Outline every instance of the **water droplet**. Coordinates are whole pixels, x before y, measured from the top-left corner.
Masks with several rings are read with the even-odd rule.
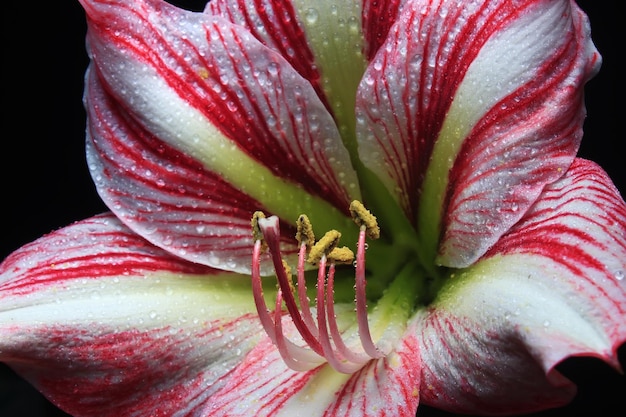
[[[305,11],[305,19],[308,24],[312,25],[316,23],[319,18],[319,14],[317,10],[313,8],[310,8]]]
[[[156,311],[152,311],[149,313],[149,317],[152,319],[155,319],[157,317],[157,313]]]
[[[279,71],[279,67],[277,63],[273,62],[271,62],[268,66],[268,73],[273,76],[275,76],[277,75]]]
[[[619,270],[615,272],[615,278],[619,281],[623,280],[625,276],[625,274],[623,270]]]
[[[237,105],[234,101],[230,100],[229,99],[226,103],[227,107],[230,112],[235,112],[238,110],[238,106]]]

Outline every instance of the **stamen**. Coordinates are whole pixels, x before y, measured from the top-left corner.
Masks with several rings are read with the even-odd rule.
[[[282,265],[285,275],[288,279],[288,281],[289,287],[292,293],[296,293],[296,288],[294,287],[292,275],[291,271],[291,267],[289,266],[285,260],[282,260]]]
[[[310,370],[317,366],[323,362],[323,358],[312,351],[296,345],[284,337],[282,330],[282,324],[280,318],[282,314],[282,293],[279,289],[277,297],[275,312],[275,320],[272,319],[264,299],[260,271],[260,258],[262,243],[260,240],[256,240],[254,245],[251,275],[252,279],[253,295],[259,319],[266,333],[270,339],[277,347],[284,361],[294,370]]]
[[[310,300],[307,294],[307,290],[305,278],[305,266],[307,245],[303,242],[300,246],[297,271],[298,273],[298,293],[303,319],[315,337],[318,338],[318,330],[313,319],[309,304]]]
[[[341,233],[335,230],[329,230],[311,249],[307,261],[314,265],[318,264],[323,256],[328,254],[335,248],[338,243],[341,236]]]
[[[357,256],[355,270],[355,289],[356,295],[355,300],[356,304],[359,333],[362,345],[366,353],[373,358],[379,358],[384,356],[372,341],[369,327],[366,300],[366,293],[365,289],[366,285],[365,274],[365,242],[366,226],[361,226],[359,236],[357,251]]]
[[[286,365],[290,368],[297,371],[307,371],[316,367],[323,362],[322,358],[309,349],[304,348],[296,345],[285,337],[282,328],[282,291],[278,289],[275,306],[274,321],[274,332],[277,337],[273,341]]]
[[[312,369],[325,360],[337,371],[345,373],[355,373],[370,359],[383,357],[386,352],[382,352],[372,340],[369,328],[365,286],[365,237],[379,238],[380,232],[375,218],[360,202],[356,201],[349,206],[354,220],[360,228],[355,267],[355,297],[358,333],[362,351],[355,351],[346,345],[340,332],[334,307],[334,280],[336,264],[351,264],[355,258],[354,253],[347,247],[337,247],[341,233],[335,230],[328,231],[316,244],[311,224],[307,216],[301,215],[298,220],[296,238],[300,244],[297,270],[297,291],[292,279],[291,269],[281,257],[278,219],[274,216],[266,218],[262,212],[256,212],[252,220],[253,236],[255,241],[252,259],[252,285],[255,302],[262,326],[278,350],[285,363],[292,369],[300,371]],[[278,282],[278,287],[273,318],[265,303],[260,272],[260,254],[265,248],[269,249]],[[306,287],[305,261],[318,265],[316,312],[316,320],[312,313]],[[298,346],[284,335],[282,325],[283,301],[294,325],[307,346]],[[298,304],[293,295],[298,292]]]
[[[335,265],[331,263],[328,274],[327,283],[326,299],[328,323],[331,337],[336,347],[338,355],[356,364],[362,364],[366,362],[371,358],[366,355],[357,353],[348,348],[344,342],[338,328],[334,306],[334,285]]]
[[[315,244],[315,236],[313,230],[312,225],[309,219],[306,215],[302,214],[299,217],[296,223],[297,229],[296,236],[296,240],[301,244],[305,244],[308,250]]]
[[[376,217],[372,215],[370,211],[366,209],[360,201],[356,200],[351,202],[349,210],[352,216],[353,220],[357,225],[361,227],[365,227],[368,236],[372,239],[378,239],[380,236],[380,230],[377,224]]]
[[[349,248],[344,246],[340,248],[334,248],[327,256],[328,260],[336,264],[352,264],[354,260],[354,254]]]
[[[261,247],[261,252],[267,251],[267,246],[264,241],[263,234],[259,226],[259,219],[265,219],[265,214],[260,211],[255,211],[251,220],[253,239],[254,242],[260,241],[262,246]]]
[[[332,292],[333,290],[330,286],[326,288],[326,263],[327,259],[324,254],[320,260],[318,273],[317,306],[317,312],[318,326],[320,333],[320,342],[324,351],[324,355],[330,365],[339,372],[350,374],[360,369],[365,362],[353,363],[340,359],[332,347],[326,321],[327,315],[325,299],[324,293]],[[336,317],[328,315],[328,321],[336,321]],[[333,276],[335,267],[331,266]],[[338,339],[341,340],[341,336],[338,335]]]
[[[317,354],[322,355],[322,349],[320,343],[303,320],[291,290],[290,280],[285,273],[280,252],[280,246],[278,218],[272,215],[269,219],[258,219],[258,224],[267,243],[272,259],[280,288],[282,292],[287,309],[297,329],[304,340]]]
[[[274,329],[274,324],[270,315],[263,295],[261,275],[260,274],[260,257],[262,244],[262,240],[256,240],[254,244],[252,260],[252,265],[251,272],[253,295],[260,322],[268,335],[274,343],[276,340]]]

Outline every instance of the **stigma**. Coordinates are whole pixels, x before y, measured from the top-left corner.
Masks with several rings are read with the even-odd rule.
[[[279,219],[275,216],[267,217],[261,212],[256,212],[252,219],[254,246],[252,260],[252,285],[254,298],[260,321],[266,333],[276,347],[286,365],[295,371],[306,371],[326,363],[339,372],[350,374],[356,372],[371,360],[386,356],[389,352],[378,347],[372,339],[368,319],[366,295],[365,262],[366,238],[377,239],[380,233],[375,217],[358,201],[353,201],[349,208],[354,221],[359,227],[359,234],[355,256],[350,248],[337,246],[342,233],[331,229],[320,239],[316,241],[312,226],[306,214],[300,215],[296,222],[297,230],[296,237],[299,247],[296,281],[294,285],[292,269],[281,256]],[[355,273],[355,309],[358,339],[348,344],[340,332],[335,310],[334,289],[336,266],[341,264],[353,265]],[[273,311],[267,307],[263,293],[260,266],[261,252],[269,251],[278,283],[278,289]],[[317,267],[315,310],[311,308],[306,286],[305,273],[307,263]],[[283,317],[286,313],[302,339],[297,343],[287,337],[283,329]]]

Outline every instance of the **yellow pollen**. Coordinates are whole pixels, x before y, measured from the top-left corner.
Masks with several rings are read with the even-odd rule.
[[[207,79],[208,78],[210,74],[208,70],[205,68],[200,68],[197,72],[199,76],[203,79]]]
[[[322,256],[327,255],[334,249],[338,243],[341,233],[336,230],[330,230],[312,247],[309,253],[307,261],[313,265],[317,264],[321,260]]]
[[[354,254],[352,250],[345,246],[340,248],[334,248],[327,256],[329,260],[337,264],[352,264],[355,258]]]
[[[309,249],[315,244],[315,236],[313,230],[312,225],[309,219],[306,215],[302,214],[299,217],[297,221],[297,228],[296,239],[300,245],[304,243]]]
[[[367,235],[372,239],[378,239],[380,236],[380,230],[375,217],[371,212],[366,209],[360,201],[355,200],[351,202],[349,209],[354,222],[360,227],[365,227]]]
[[[285,272],[285,273],[289,279],[288,281],[289,283],[290,290],[295,293],[296,289],[293,282],[293,276],[291,270],[291,268],[283,258],[282,263],[282,265]]]
[[[264,239],[263,234],[258,224],[258,220],[266,217],[264,213],[260,211],[255,211],[252,216],[251,223],[253,239],[254,242],[258,241],[262,242],[261,250],[264,251],[267,249],[267,245]]]

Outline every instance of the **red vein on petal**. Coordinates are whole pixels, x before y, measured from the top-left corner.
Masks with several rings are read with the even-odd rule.
[[[310,171],[303,168],[302,161],[286,158],[277,150],[278,141],[266,123],[267,115],[260,110],[250,88],[264,90],[251,75],[257,62],[246,54],[248,46],[261,54],[264,59],[271,59],[272,53],[241,38],[240,28],[226,25],[225,21],[213,22],[207,20],[205,26],[205,36],[212,53],[201,54],[191,40],[182,38],[175,47],[147,18],[151,11],[125,10],[141,23],[147,34],[134,37],[116,35],[116,31],[100,28],[99,35],[109,37],[106,42],[128,51],[154,69],[165,82],[182,98],[199,111],[229,138],[248,154],[260,161],[278,176],[292,179],[313,194],[323,196],[337,206],[343,208],[347,206],[347,198],[343,189],[338,184],[336,176],[329,167],[326,157],[315,152],[314,162],[320,166]],[[232,88],[219,77],[229,72],[240,79],[249,81],[237,85],[249,100],[244,103]],[[94,12],[90,20],[90,27],[98,27],[101,23],[97,19],[103,19],[108,26],[111,21]],[[153,43],[159,45],[162,52],[157,55],[152,53]],[[231,61],[231,65],[224,69],[224,62],[218,62],[221,57]],[[314,139],[304,138],[296,141],[313,144]],[[187,61],[199,63],[200,68],[192,67]],[[249,73],[241,74],[243,66],[249,68]],[[282,140],[281,145],[288,145],[287,141]],[[292,126],[297,132],[298,124]],[[176,34],[178,29],[173,28],[172,32]],[[279,59],[276,64],[283,65]],[[307,166],[311,161],[304,161]],[[307,135],[311,132],[300,132]]]
[[[297,72],[309,81],[329,112],[331,112],[331,108],[328,103],[320,83],[320,74],[315,63],[315,57],[306,40],[306,35],[300,24],[293,6],[292,2],[269,2],[261,0],[255,0],[253,5],[243,0],[213,0],[208,6],[212,13],[226,17],[231,22],[244,25],[261,43],[275,50],[288,61]],[[259,20],[264,31],[259,31],[255,19]]]
[[[402,1],[400,0],[363,0],[361,20],[365,41],[364,50],[364,54],[367,60],[371,61],[380,47],[384,42],[391,27],[395,23]]]
[[[130,275],[158,271],[195,274],[214,275],[220,271],[208,267],[183,261],[152,245],[119,224],[117,219],[110,214],[104,214],[56,231],[24,246],[7,257],[0,266],[1,270],[11,274],[16,278],[27,276],[29,279],[8,279],[0,284],[2,290],[15,295],[22,295],[38,291],[44,286],[79,278],[84,279]],[[65,247],[64,251],[50,250],[58,245]],[[94,247],[94,242],[101,242],[98,246]]]

